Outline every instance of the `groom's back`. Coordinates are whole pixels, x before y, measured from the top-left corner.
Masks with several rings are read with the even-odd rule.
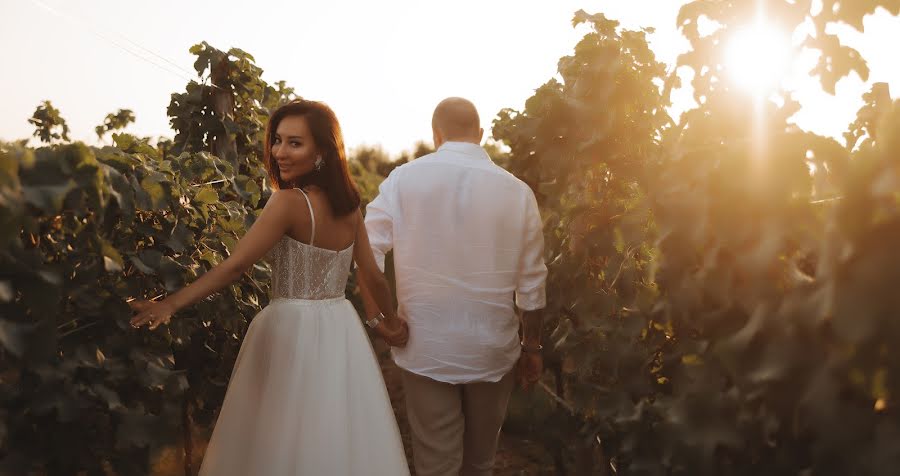
[[[386,181],[376,202],[372,223],[366,218],[374,248],[379,247],[378,216],[384,206],[390,217],[400,314],[410,322],[411,338],[408,348],[394,351],[399,365],[411,371],[444,381],[457,382],[498,378],[506,365],[497,366],[497,360],[513,360],[518,351],[517,333],[518,323],[513,311],[513,295],[521,281],[523,257],[527,246],[529,219],[534,220],[536,213],[533,194],[525,184],[493,163],[481,147],[475,144],[453,142],[445,144],[436,152],[396,169]]]
[[[445,273],[464,280],[448,284],[447,293],[458,287],[492,286],[505,285],[513,276],[496,276],[514,271],[518,256],[516,241],[522,238],[524,195],[525,184],[487,159],[463,155],[453,150],[443,150],[422,158],[409,166],[398,185],[398,195],[402,220],[395,232],[395,250],[403,250],[400,258],[413,262],[396,264],[421,267],[437,273]]]

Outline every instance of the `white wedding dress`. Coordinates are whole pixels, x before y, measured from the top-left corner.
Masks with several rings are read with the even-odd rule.
[[[312,237],[309,245],[284,236],[269,255],[272,266],[272,300],[251,322],[234,367],[228,390],[200,470],[200,475],[214,476],[287,475],[320,476],[362,475],[393,476],[409,474],[397,424],[374,352],[354,307],[343,296],[350,269],[353,245],[341,252],[315,247],[315,219],[312,215]]]

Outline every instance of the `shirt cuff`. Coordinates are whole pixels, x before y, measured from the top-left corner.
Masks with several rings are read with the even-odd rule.
[[[376,252],[375,251],[374,256],[377,265],[382,273],[386,272],[385,271],[385,258],[386,258],[385,254],[383,254]]]
[[[544,308],[546,305],[546,294],[545,290],[546,286],[543,283],[535,288],[526,292],[516,291],[515,296],[515,303],[518,308],[525,311],[530,311]]]

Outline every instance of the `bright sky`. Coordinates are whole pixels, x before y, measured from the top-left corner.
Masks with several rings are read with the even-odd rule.
[[[533,90],[555,75],[558,58],[569,53],[586,30],[571,28],[572,13],[581,8],[590,13],[602,12],[631,28],[656,27],[650,43],[661,59],[671,64],[687,44],[674,27],[680,0],[456,0],[452,2],[430,2],[418,0],[302,1],[168,0],[136,1],[114,0],[0,0],[0,44],[5,70],[0,79],[3,100],[0,115],[0,139],[9,140],[29,137],[33,129],[27,121],[41,100],[50,99],[70,125],[72,138],[96,144],[94,129],[108,113],[124,108],[132,109],[138,120],[127,130],[138,135],[172,137],[166,114],[170,93],[182,91],[193,74],[190,46],[204,40],[222,50],[237,46],[253,55],[269,83],[283,79],[303,97],[329,102],[341,121],[348,146],[380,144],[392,154],[411,148],[416,140],[431,140],[430,117],[436,103],[446,96],[464,96],[476,103],[487,131],[496,112],[505,107],[521,108]],[[900,92],[900,67],[888,45],[900,45],[900,20],[882,11],[866,19],[866,36],[841,28],[844,42],[859,49],[871,67],[870,81],[889,81],[894,97]],[[837,136],[853,118],[867,85],[854,76],[839,83],[837,98],[807,88],[797,95],[806,108],[796,119],[801,128]],[[116,47],[116,43],[165,67],[167,71]],[[683,106],[690,93],[683,91],[675,97]]]

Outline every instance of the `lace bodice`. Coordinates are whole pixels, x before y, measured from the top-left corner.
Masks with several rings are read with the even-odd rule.
[[[333,251],[308,245],[284,236],[270,252],[269,257],[272,267],[272,298],[311,299],[316,300],[343,297],[350,270],[353,245],[343,251]]]
[[[309,206],[312,222],[311,244],[303,243],[284,235],[268,254],[272,267],[272,299],[281,298],[317,300],[344,297],[353,254],[353,244],[344,250],[336,251],[314,246],[315,234],[315,218],[308,196],[301,190]]]

